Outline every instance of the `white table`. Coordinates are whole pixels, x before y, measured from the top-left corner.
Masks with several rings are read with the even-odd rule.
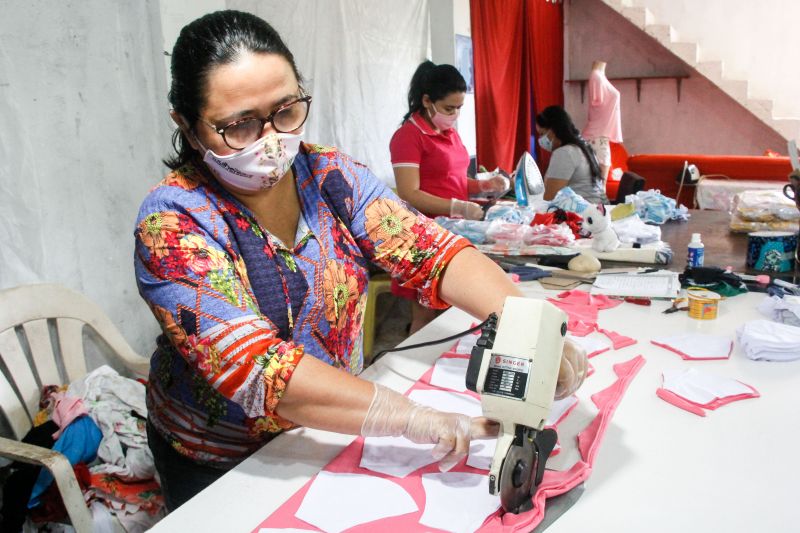
[[[800,531],[800,442],[800,362],[771,363],[748,361],[736,345],[730,360],[685,362],[672,353],[649,344],[650,338],[683,331],[733,335],[737,324],[762,317],[754,308],[764,295],[746,294],[722,302],[717,320],[696,322],[683,313],[660,314],[669,304],[656,301],[650,308],[626,304],[600,313],[600,326],[639,339],[638,344],[599,355],[591,360],[598,372],[588,380],[610,378],[612,365],[641,354],[648,360],[631,384],[608,429],[584,493],[575,505],[546,530],[553,533],[618,532],[705,532]],[[154,531],[250,532],[350,443],[354,437],[301,428],[280,436],[158,524]],[[755,387],[763,397],[726,405],[702,418],[672,406],[655,396],[663,369],[689,367],[739,379]],[[400,391],[406,391],[433,363],[445,346],[389,354],[362,375]],[[473,319],[459,310],[449,310],[406,342],[430,340],[459,332],[469,326]],[[525,285],[527,295],[538,298],[555,295],[533,282]]]

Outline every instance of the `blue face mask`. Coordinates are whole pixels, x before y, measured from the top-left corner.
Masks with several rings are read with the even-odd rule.
[[[552,151],[552,147],[553,148],[551,139],[546,135],[548,134],[543,134],[545,135],[540,136],[537,141],[539,146],[543,149],[547,151]]]

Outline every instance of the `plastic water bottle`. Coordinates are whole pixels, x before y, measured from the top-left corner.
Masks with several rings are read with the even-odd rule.
[[[702,267],[704,263],[704,246],[701,240],[701,233],[693,233],[691,240],[688,246],[687,263],[687,267]]]

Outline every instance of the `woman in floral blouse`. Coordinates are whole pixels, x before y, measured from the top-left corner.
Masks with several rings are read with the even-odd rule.
[[[480,318],[501,309],[506,296],[520,294],[501,270],[462,240],[406,206],[362,165],[334,149],[300,142],[311,103],[291,54],[269,24],[250,14],[223,10],[203,17],[183,28],[172,53],[171,116],[179,127],[173,138],[177,154],[166,163],[173,171],[145,197],[137,220],[135,262],[138,289],[164,330],[151,362],[148,433],[168,509],[174,509],[283,430],[298,425],[364,436],[402,435],[416,442],[435,443],[434,453],[444,470],[453,466],[467,453],[470,439],[496,433],[496,424],[419,406],[393,391],[356,377],[362,369],[362,326],[370,264],[378,266],[420,293],[420,300],[435,309],[455,305]],[[585,367],[585,358],[561,363],[572,388],[578,385]]]

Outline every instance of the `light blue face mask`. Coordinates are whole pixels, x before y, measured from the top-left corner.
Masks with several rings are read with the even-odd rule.
[[[551,139],[545,134],[537,138],[538,145],[543,149],[549,152],[553,148]]]

